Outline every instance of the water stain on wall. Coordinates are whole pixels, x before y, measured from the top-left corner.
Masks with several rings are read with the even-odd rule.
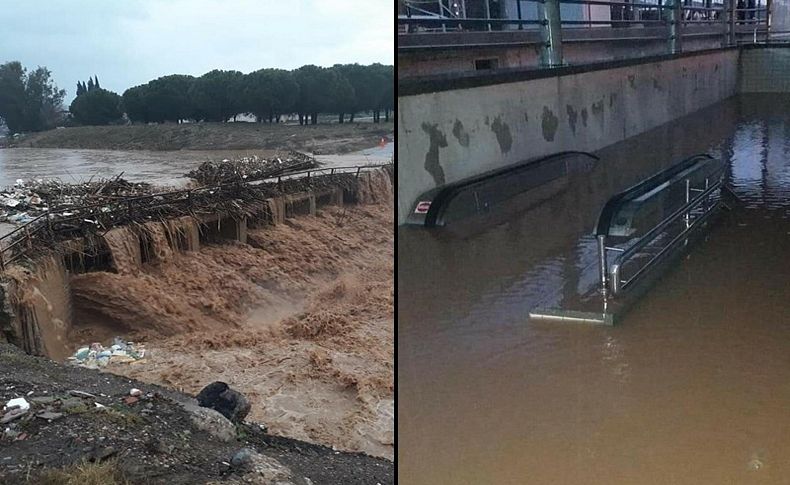
[[[596,102],[592,103],[591,108],[592,115],[596,120],[602,129],[604,125],[604,104],[605,96],[602,99]]]
[[[571,129],[574,135],[576,134],[576,126],[578,114],[572,105],[566,105],[566,109],[568,116],[568,121]]]
[[[559,120],[554,114],[548,107],[544,106],[543,110],[542,119],[542,128],[543,136],[546,141],[553,141],[559,124]]]
[[[592,103],[591,107],[591,111],[594,116],[602,115],[604,111],[604,100],[602,97],[602,99],[596,102]]]
[[[430,145],[425,157],[424,169],[432,176],[436,185],[441,185],[445,183],[445,174],[439,162],[439,149],[448,146],[446,136],[442,131],[438,129],[438,124],[431,124],[423,122],[421,126],[423,131],[429,136],[429,141]]]
[[[491,129],[495,134],[502,153],[509,152],[512,146],[512,136],[510,130],[509,125],[503,122],[500,116],[497,116],[491,126]]]
[[[463,125],[457,118],[454,124],[452,132],[454,136],[458,141],[460,145],[464,147],[468,147],[470,138]]]
[[[617,95],[617,93],[610,93],[609,98],[609,107],[612,108],[613,108]]]
[[[586,107],[584,108],[582,108],[581,113],[580,111],[582,121],[582,125],[587,128],[588,112]]]
[[[628,82],[631,88],[636,89],[635,82],[635,75],[633,74],[631,74],[627,76]]]

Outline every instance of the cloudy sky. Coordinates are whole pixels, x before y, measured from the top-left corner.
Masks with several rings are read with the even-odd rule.
[[[0,63],[18,59],[28,69],[40,65],[50,68],[57,85],[67,90],[67,104],[74,98],[76,82],[97,74],[102,87],[121,93],[127,88],[167,74],[199,75],[213,69],[235,69],[246,73],[264,67],[295,68],[305,64],[328,66],[337,63],[374,63],[394,64],[394,21],[392,0],[38,0],[0,0]]]

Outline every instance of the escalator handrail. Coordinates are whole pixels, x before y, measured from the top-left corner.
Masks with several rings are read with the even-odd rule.
[[[441,188],[432,199],[430,207],[425,217],[424,225],[430,227],[441,225],[445,210],[453,199],[465,188],[486,180],[497,177],[546,163],[553,159],[573,155],[581,155],[589,157],[597,161],[601,159],[596,155],[588,152],[580,151],[561,151],[553,154],[511,165],[506,167],[493,170],[455,182],[442,186]]]

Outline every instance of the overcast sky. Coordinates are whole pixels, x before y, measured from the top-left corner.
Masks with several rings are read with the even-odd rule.
[[[296,68],[305,64],[328,66],[338,63],[374,63],[394,64],[394,21],[392,0],[54,0],[0,0],[0,63],[18,59],[28,69],[41,65],[50,68],[57,85],[67,90],[66,104],[74,98],[77,81],[97,74],[102,87],[121,94],[127,88],[167,74],[200,75],[212,69],[235,69],[246,73],[263,67]]]

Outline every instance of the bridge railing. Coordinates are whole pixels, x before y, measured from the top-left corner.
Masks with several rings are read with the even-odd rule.
[[[281,188],[284,181],[300,179],[306,179],[339,174],[351,174],[357,177],[364,171],[385,167],[391,164],[367,164],[354,166],[317,168],[254,179],[239,180],[214,185],[135,196],[130,196],[88,205],[74,206],[46,212],[21,225],[0,238],[0,271],[4,271],[8,265],[29,254],[33,250],[39,235],[53,240],[56,235],[78,231],[84,222],[107,229],[116,225],[120,217],[124,216],[131,220],[135,217],[161,207],[184,207],[190,212],[199,200],[209,198],[217,200],[227,200],[237,195],[242,187],[276,182]]]
[[[771,34],[771,0],[647,0],[632,2],[616,0],[518,0],[507,3],[509,10],[516,9],[506,15],[494,13],[488,0],[400,0],[397,21],[399,27],[398,48],[402,50],[437,47],[535,44],[541,49],[541,65],[547,67],[563,65],[562,42],[597,42],[631,40],[665,40],[669,54],[682,51],[682,41],[702,37],[719,37],[721,46],[767,42]],[[504,1],[495,5],[505,5]],[[574,11],[574,6],[582,7]]]

